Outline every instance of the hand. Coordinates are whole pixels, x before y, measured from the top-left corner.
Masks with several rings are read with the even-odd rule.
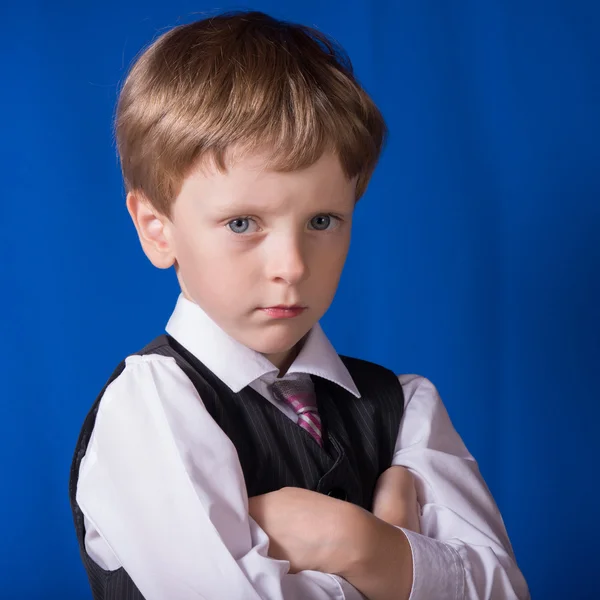
[[[249,498],[249,514],[267,534],[270,540],[269,557],[290,561],[290,572],[294,573],[304,570],[325,570],[331,567],[331,557],[339,555],[347,528],[345,521],[350,504],[320,493],[300,488],[286,487],[273,492]]]
[[[270,538],[269,557],[290,561],[290,573],[296,573],[303,570],[312,570],[335,574],[345,578],[365,596],[371,600],[408,600],[412,584],[412,556],[409,543],[403,532],[358,506],[315,492],[299,488],[286,487],[274,492],[249,498],[249,514]],[[387,489],[390,482],[399,483],[395,477],[382,479],[382,488]]]
[[[415,484],[413,476],[409,470],[400,466],[392,466],[382,473],[377,482],[374,494],[372,512],[375,516],[394,526],[402,527],[420,534],[420,513]]]

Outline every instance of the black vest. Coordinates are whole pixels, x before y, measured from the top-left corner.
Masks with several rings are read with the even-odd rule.
[[[204,365],[171,336],[161,335],[136,354],[157,354],[172,357],[193,383],[209,413],[235,445],[243,472],[249,498],[288,486],[305,488],[341,498],[370,510],[375,484],[380,474],[390,466],[404,407],[402,388],[396,375],[384,367],[358,359],[341,357],[361,394],[359,399],[338,385],[312,375],[323,429],[324,447],[319,447],[308,433],[249,386],[235,394]],[[69,489],[71,506],[82,559],[90,581],[94,600],[144,600],[142,595],[124,569],[106,571],[94,562],[85,551],[83,514],[75,501],[79,468],[91,437],[100,401],[107,387],[125,368],[124,360],[116,369],[100,393],[85,420],[78,440],[71,468]]]

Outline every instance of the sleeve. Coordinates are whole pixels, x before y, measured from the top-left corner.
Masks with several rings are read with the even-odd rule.
[[[170,357],[149,355],[128,357],[124,371],[107,388],[100,403],[92,436],[80,468],[76,498],[88,525],[93,528],[85,547],[106,556],[111,567],[122,566],[147,600],[235,598],[273,600],[359,600],[363,597],[347,581],[333,575],[312,571],[289,574],[289,562],[268,558],[268,536],[249,516],[246,487],[235,447],[206,410],[193,384]]]
[[[409,600],[427,600],[431,598],[453,600],[507,600],[511,599],[526,600],[530,598],[527,584],[517,564],[501,515],[493,498],[479,471],[477,463],[469,453],[454,427],[435,387],[428,379],[414,375],[400,375],[399,379],[405,393],[405,411],[402,419],[392,464],[407,467],[415,477],[418,500],[421,507],[420,519],[422,535],[403,529],[412,549],[414,569],[412,591]]]

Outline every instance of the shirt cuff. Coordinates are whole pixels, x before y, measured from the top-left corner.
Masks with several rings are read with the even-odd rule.
[[[433,598],[437,600],[463,600],[465,589],[465,574],[461,558],[454,548],[442,542],[400,527],[406,536],[411,548],[413,563],[413,582],[409,600],[429,600]]]

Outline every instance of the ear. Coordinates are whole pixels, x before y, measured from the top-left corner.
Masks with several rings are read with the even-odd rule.
[[[127,208],[138,234],[143,251],[154,266],[163,269],[171,267],[175,261],[175,255],[170,233],[170,220],[165,216],[161,214],[138,192],[129,192],[126,201]]]

